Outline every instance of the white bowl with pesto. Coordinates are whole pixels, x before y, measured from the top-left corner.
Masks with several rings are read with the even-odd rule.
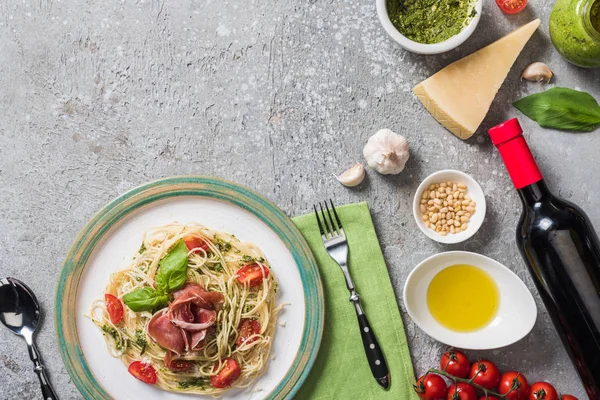
[[[475,16],[470,21],[462,30],[461,32],[442,42],[431,44],[420,43],[412,40],[403,35],[393,24],[388,14],[387,5],[387,1],[400,1],[398,0],[376,0],[376,6],[379,19],[383,27],[390,37],[396,41],[403,48],[414,53],[423,54],[437,54],[449,51],[459,46],[470,37],[476,28],[479,22],[482,10],[483,0],[475,0],[474,3]]]

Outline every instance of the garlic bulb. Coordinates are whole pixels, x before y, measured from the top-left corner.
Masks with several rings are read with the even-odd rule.
[[[365,171],[363,166],[361,163],[357,163],[351,167],[340,175],[335,178],[343,185],[349,187],[353,187],[358,185],[364,180],[365,176]]]
[[[531,81],[541,82],[543,81],[548,82],[552,79],[553,74],[549,67],[545,63],[539,62],[535,62],[526,67],[522,74],[522,78]]]
[[[369,166],[382,174],[399,174],[404,168],[406,163],[409,158],[409,144],[406,138],[388,129],[382,129],[373,135],[368,141],[363,150],[363,154]]]

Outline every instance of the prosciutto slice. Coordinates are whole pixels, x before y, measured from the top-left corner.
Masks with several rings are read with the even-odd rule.
[[[221,308],[225,298],[221,293],[207,291],[197,284],[189,283],[174,293],[174,301],[167,307],[157,312],[148,323],[148,334],[152,340],[168,351],[165,360],[165,365],[172,356],[171,352],[180,355],[186,352],[199,350],[204,347],[206,335],[216,322],[217,311]]]
[[[168,315],[166,308],[154,314],[147,327],[148,333],[151,339],[162,347],[179,355],[183,353],[186,347],[186,345],[182,336],[181,329],[174,325]]]
[[[220,310],[221,307],[224,301],[224,297],[221,293],[212,291],[207,291],[199,285],[194,283],[188,283],[174,293],[174,300],[169,307],[174,307],[183,303],[191,303],[199,307],[210,310]]]

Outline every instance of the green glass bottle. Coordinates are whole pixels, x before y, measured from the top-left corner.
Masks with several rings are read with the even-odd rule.
[[[577,66],[589,68],[600,67],[600,0],[556,0],[550,16],[550,36],[555,47],[563,57]]]

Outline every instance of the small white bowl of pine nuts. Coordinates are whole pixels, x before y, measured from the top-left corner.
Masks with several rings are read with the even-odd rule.
[[[419,186],[416,192],[413,203],[413,212],[417,225],[426,236],[438,242],[448,244],[460,243],[470,238],[476,233],[483,223],[486,211],[485,197],[482,188],[470,175],[457,170],[443,170],[434,173],[427,177]]]

